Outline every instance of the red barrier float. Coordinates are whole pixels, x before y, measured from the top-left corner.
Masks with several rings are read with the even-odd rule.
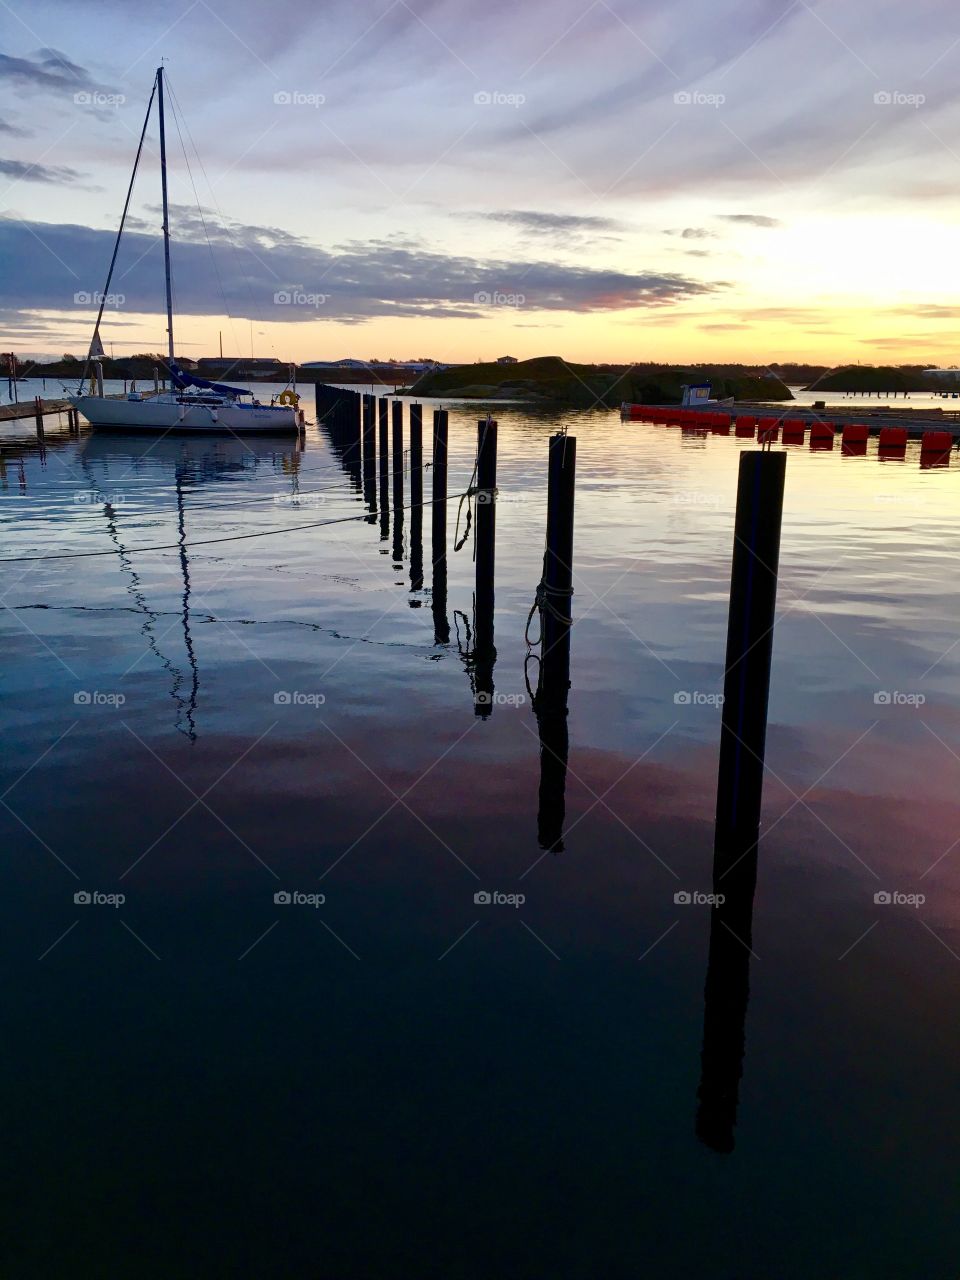
[[[950,466],[951,448],[946,449],[934,451],[930,450],[925,451],[921,451],[920,460],[920,469],[939,468]]]
[[[862,444],[866,444],[869,434],[869,427],[865,424],[845,424],[842,429],[842,441],[844,445]]]
[[[906,427],[896,427],[888,426],[881,428],[879,435],[879,449],[884,450],[905,448],[907,442],[908,434]]]
[[[949,431],[941,430],[929,430],[922,433],[921,452],[949,451],[953,444],[953,437]]]

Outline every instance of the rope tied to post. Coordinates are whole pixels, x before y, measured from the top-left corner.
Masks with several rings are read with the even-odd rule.
[[[458,506],[454,537],[454,552],[459,552],[467,542],[474,519],[474,510],[476,505],[485,505],[496,502],[499,492],[498,487],[488,488],[481,488],[476,485],[480,456],[479,441],[471,477],[465,493],[461,497]],[[465,500],[467,504],[466,518],[463,537],[458,539],[462,509]],[[486,424],[490,424],[492,420],[488,412]]]
[[[529,650],[542,644],[543,634],[542,618],[545,612],[559,622],[564,623],[569,621],[568,615],[557,608],[554,603],[554,599],[565,600],[572,598],[574,591],[573,587],[565,588],[548,585],[546,579],[548,552],[545,548],[541,578],[535,589],[534,601],[530,608],[525,626],[524,639]],[[540,630],[536,639],[530,640],[530,628],[534,614],[540,612]]]

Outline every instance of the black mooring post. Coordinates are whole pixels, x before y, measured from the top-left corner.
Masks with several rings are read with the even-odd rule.
[[[394,519],[393,528],[393,561],[400,564],[403,554],[404,493],[403,474],[403,401],[395,400],[392,405],[392,464]]]
[[[476,574],[474,668],[475,715],[485,718],[492,713],[494,691],[493,674],[496,657],[494,638],[496,497],[497,493],[497,423],[487,418],[478,423],[476,498],[475,562]]]
[[[721,891],[719,883],[728,870],[754,844],[761,803],[786,458],[785,452],[751,451],[741,454],[735,524],[720,747],[715,852],[715,890]]]
[[[410,491],[411,513],[410,578],[411,591],[420,591],[423,587],[423,550],[422,533],[423,509],[422,408],[421,404],[411,404],[409,416],[410,448]],[[419,607],[419,601],[411,603],[413,607]]]
[[[44,433],[43,406],[42,398],[36,395],[35,402],[36,433],[38,437],[43,437]]]
[[[380,541],[388,541],[390,534],[389,486],[389,408],[387,398],[380,397],[378,404],[379,486],[380,522]]]
[[[557,853],[563,850],[563,828],[565,816],[565,791],[569,745],[567,716],[570,681],[570,638],[572,611],[572,568],[576,453],[576,438],[558,433],[549,442],[547,531],[540,605],[541,649],[538,683],[534,701],[540,744],[540,776],[538,818],[538,841],[541,848]]]
[[[561,642],[568,639],[571,622],[574,499],[576,467],[576,438],[561,433],[551,437],[549,444],[547,530],[544,562],[541,616],[542,624],[542,642],[541,661],[542,673],[550,675],[551,692],[562,689],[564,698],[569,684],[568,667],[564,669],[564,647],[567,665],[569,660],[569,646],[563,646]]]
[[[447,613],[447,470],[448,448],[448,413],[444,410],[435,410],[433,418],[433,456],[432,479],[432,610],[434,625],[435,644],[446,645],[450,643],[450,629]]]
[[[395,399],[392,403],[392,461],[394,473],[403,471],[403,402]]]
[[[363,452],[363,480],[364,500],[370,513],[366,523],[374,523],[377,511],[376,496],[376,437],[374,421],[375,409],[375,400],[373,396],[365,394],[363,398],[363,426],[362,430]]]
[[[713,877],[718,902],[712,908],[696,1130],[702,1142],[720,1152],[732,1151],[743,1063],[761,803],[786,458],[785,452],[748,452],[741,455],[739,476],[725,672]]]

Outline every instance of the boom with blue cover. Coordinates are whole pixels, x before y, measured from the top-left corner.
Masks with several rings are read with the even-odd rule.
[[[214,391],[226,395],[242,396],[252,394],[247,390],[203,379],[185,372],[173,361],[170,361],[169,366],[171,377],[177,388],[182,390],[190,386]]]

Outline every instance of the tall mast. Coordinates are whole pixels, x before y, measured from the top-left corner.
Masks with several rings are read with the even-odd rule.
[[[157,77],[162,198],[164,253],[168,346],[168,355],[170,362],[174,360],[173,308],[172,300],[168,200],[163,86],[163,69],[162,64],[157,71]]]

